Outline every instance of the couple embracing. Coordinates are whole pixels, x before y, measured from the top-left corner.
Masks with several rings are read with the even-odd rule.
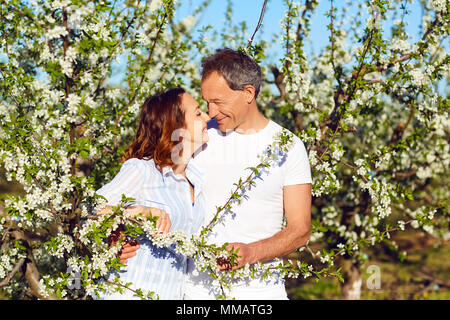
[[[152,215],[158,216],[157,227],[162,232],[179,230],[189,235],[195,234],[214,217],[217,205],[221,205],[229,198],[231,190],[240,177],[246,176],[247,168],[255,166],[259,163],[258,157],[273,141],[274,135],[282,130],[281,126],[265,117],[259,112],[256,101],[261,85],[261,70],[258,64],[243,52],[227,48],[218,50],[202,62],[201,95],[208,106],[209,116],[201,111],[196,101],[181,88],[171,89],[148,98],[142,107],[135,139],[125,154],[125,160],[117,176],[96,192],[107,199],[107,206],[98,213],[105,213],[120,201],[123,194],[136,200],[128,210],[144,214],[151,209]],[[276,166],[271,166],[265,174],[257,177],[255,185],[245,192],[245,200],[233,209],[233,214],[227,215],[213,229],[208,235],[207,241],[219,245],[229,243],[227,249],[239,249],[238,258],[232,269],[240,268],[258,262],[273,264],[275,258],[280,258],[304,245],[308,239],[310,231],[311,197],[311,176],[307,153],[301,140],[294,135],[294,143]],[[197,300],[216,299],[221,292],[208,274],[197,270],[193,261],[166,248],[158,248],[148,237],[135,242],[124,243],[121,253],[121,261],[127,264],[118,274],[124,282],[132,282],[135,287],[156,292],[160,299],[193,299]],[[276,277],[237,280],[231,284],[231,296],[237,299],[248,300],[266,299],[271,300],[287,299],[283,278]],[[134,299],[132,291],[123,293],[103,294],[101,299]],[[219,264],[221,270],[230,269],[229,265]],[[173,137],[176,132],[182,143]],[[283,217],[287,222],[283,228]]]

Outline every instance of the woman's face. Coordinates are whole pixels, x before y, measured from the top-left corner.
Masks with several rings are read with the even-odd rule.
[[[207,131],[207,123],[210,119],[207,114],[201,111],[198,104],[193,97],[186,93],[184,93],[182,97],[182,107],[185,114],[185,131],[183,135],[183,143],[189,142],[193,145],[195,149],[206,143],[209,139]]]

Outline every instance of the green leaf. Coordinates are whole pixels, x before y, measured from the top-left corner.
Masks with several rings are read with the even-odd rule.
[[[15,240],[15,242],[14,246],[17,248],[25,251],[26,249],[26,247],[25,247],[21,244],[19,240]]]

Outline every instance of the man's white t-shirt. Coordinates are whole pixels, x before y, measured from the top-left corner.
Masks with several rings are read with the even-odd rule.
[[[303,142],[294,134],[294,144],[288,152],[280,155],[278,159],[268,168],[263,170],[255,180],[255,185],[245,189],[241,203],[233,202],[231,212],[226,212],[224,218],[214,226],[213,230],[208,236],[208,241],[220,245],[226,242],[236,242],[249,243],[271,237],[282,229],[283,217],[283,186],[299,184],[308,184],[312,182],[310,168],[307,153]],[[263,155],[269,146],[273,144],[275,134],[281,131],[282,127],[270,119],[265,128],[253,134],[242,134],[235,131],[224,133],[214,127],[208,130],[209,140],[205,148],[191,160],[196,162],[205,173],[205,179],[204,190],[206,202],[205,226],[212,220],[217,211],[217,206],[223,206],[236,188],[233,184],[238,183],[240,177],[244,182],[252,172],[248,167],[255,167],[262,161],[257,155]],[[232,284],[231,297],[238,299],[288,299],[284,286],[284,280],[277,277],[270,277],[266,279],[243,279]],[[221,293],[220,288],[214,285],[212,278],[205,273],[198,273],[191,260],[187,273],[185,299],[214,299]],[[266,262],[277,265],[280,261]]]

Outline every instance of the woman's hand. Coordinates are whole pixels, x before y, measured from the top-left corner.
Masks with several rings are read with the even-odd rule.
[[[161,233],[168,233],[171,227],[171,223],[170,216],[168,213],[161,209],[154,208],[140,205],[131,206],[126,208],[126,214],[132,217],[139,215],[146,217],[150,217],[150,212],[152,217],[158,217],[156,222],[156,226]]]

